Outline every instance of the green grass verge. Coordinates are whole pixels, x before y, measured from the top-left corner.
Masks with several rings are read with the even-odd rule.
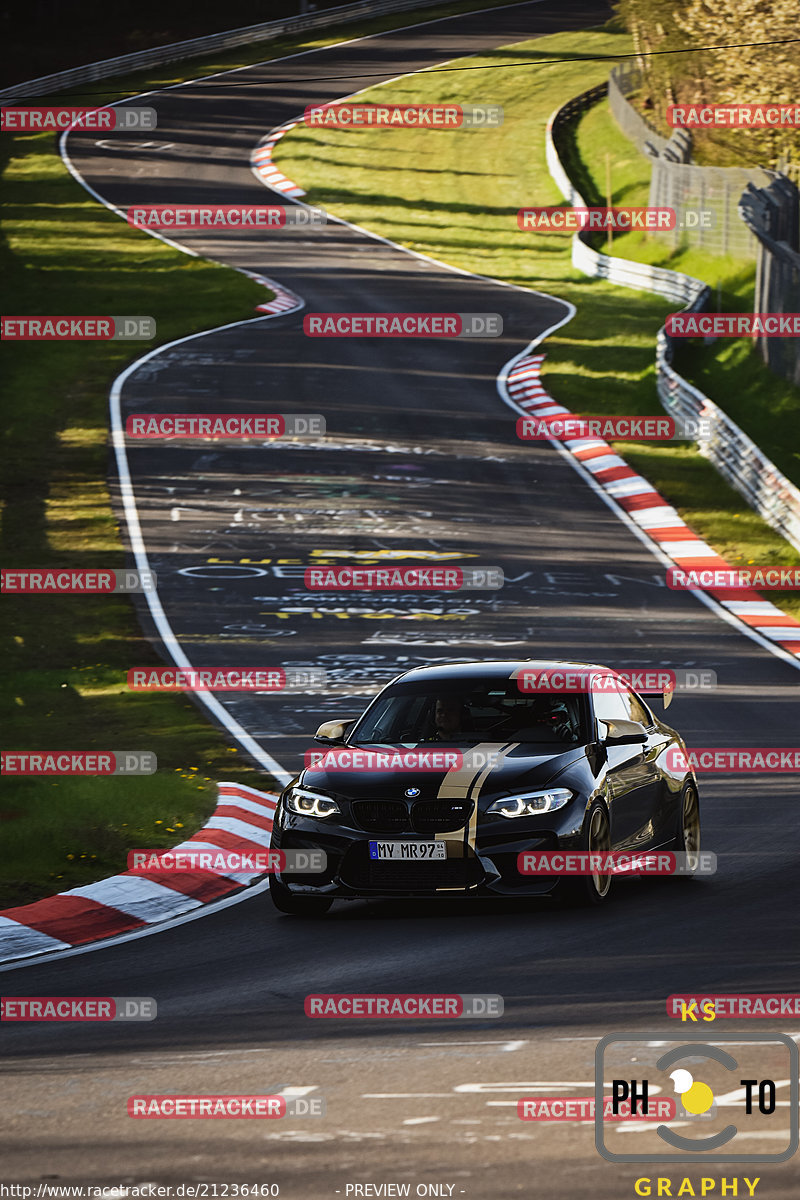
[[[123,869],[128,847],[170,845],[198,827],[214,807],[213,781],[230,777],[263,787],[271,782],[242,762],[220,732],[184,696],[129,694],[123,684],[128,667],[159,661],[140,632],[131,600],[125,597],[4,597],[3,746],[9,749],[151,749],[158,755],[159,773],[141,778],[4,778],[0,806],[3,852],[0,856],[0,907],[28,900]],[[133,229],[96,202],[67,174],[48,135],[3,139],[6,158],[4,174],[3,313],[148,314],[157,318],[158,343],[254,314],[254,306],[270,294],[239,273],[189,257]],[[4,343],[1,559],[5,567],[123,568],[126,562],[108,491],[108,389],[121,368],[150,348],[150,343]]]
[[[800,445],[786,436],[787,429],[800,428],[800,390],[771,372],[755,353],[748,339],[721,339],[707,347],[699,338],[676,344],[675,368],[723,407],[730,417],[750,436],[785,475],[796,484],[800,483]],[[606,100],[584,113],[575,129],[574,142],[591,197],[604,204],[606,169],[605,154],[610,154],[613,203],[624,205],[644,205],[648,204],[650,173],[648,162],[619,130]],[[753,259],[709,255],[685,245],[672,249],[656,237],[636,232],[614,239],[612,254],[683,272],[709,283],[714,290],[713,305],[721,311],[747,312],[753,309],[756,265]]]
[[[403,102],[490,101],[504,105],[505,121],[500,129],[465,131],[397,129],[312,129],[298,125],[276,147],[276,160],[283,171],[309,191],[308,201],[410,248],[471,271],[553,293],[577,305],[577,317],[548,340],[544,374],[550,392],[575,413],[663,414],[655,389],[654,349],[656,332],[674,305],[657,297],[588,279],[571,268],[569,242],[564,235],[518,232],[515,213],[523,206],[560,204],[561,198],[546,168],[544,134],[548,117],[564,102],[606,77],[607,65],[601,61],[513,67],[531,58],[622,53],[630,47],[628,36],[604,29],[548,36],[464,61],[475,69],[463,73],[423,73],[364,92],[364,100]],[[660,489],[702,536],[733,562],[800,563],[798,552],[748,509],[744,501],[692,447],[686,444],[648,446],[618,443],[620,451]],[[635,176],[631,165],[620,165],[619,188],[626,203],[633,203]],[[781,605],[800,616],[800,601],[782,594]],[[732,282],[741,267],[728,263]],[[702,279],[704,262],[693,264]]]

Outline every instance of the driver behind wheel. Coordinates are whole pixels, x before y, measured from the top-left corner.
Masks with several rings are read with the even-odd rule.
[[[434,740],[444,741],[472,731],[472,722],[466,707],[457,695],[439,695],[436,700],[434,712],[434,723],[435,727],[433,735]]]

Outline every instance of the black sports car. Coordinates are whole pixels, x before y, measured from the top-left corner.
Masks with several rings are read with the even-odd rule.
[[[518,897],[554,892],[593,904],[605,901],[611,889],[612,874],[562,877],[520,874],[517,855],[532,850],[699,850],[700,827],[697,782],[682,753],[686,748],[679,734],[656,717],[646,702],[612,669],[592,664],[520,660],[447,664],[410,670],[383,688],[360,718],[327,722],[314,739],[326,748],[283,790],[276,814],[271,846],[284,850],[325,850],[327,867],[320,874],[274,874],[269,881],[272,899],[281,912],[310,916],[326,913],[335,898],[455,896],[473,894]]]

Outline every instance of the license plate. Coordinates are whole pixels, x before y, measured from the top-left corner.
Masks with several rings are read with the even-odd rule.
[[[369,857],[374,860],[406,861],[439,860],[446,859],[446,843],[440,841],[422,842],[400,841],[389,842],[379,841],[369,841]]]

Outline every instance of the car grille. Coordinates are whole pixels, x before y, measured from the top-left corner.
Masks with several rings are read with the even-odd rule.
[[[412,807],[411,819],[414,830],[419,833],[453,832],[463,828],[469,819],[473,806],[472,801],[460,801],[436,800],[419,802]]]
[[[353,814],[360,827],[368,832],[389,833],[414,832],[428,834],[457,831],[465,826],[472,812],[473,805],[472,801],[456,801],[444,800],[418,801],[409,808],[405,802],[389,800],[359,800],[352,803]]]
[[[340,870],[340,879],[344,884],[358,890],[393,891],[404,893],[419,891],[434,891],[439,888],[464,888],[482,883],[484,876],[483,867],[477,858],[453,858],[420,862],[395,862],[383,860],[379,861],[369,859],[362,848],[358,847],[348,852],[343,861]]]
[[[383,833],[395,833],[408,831],[410,827],[408,807],[401,801],[367,800],[353,801],[352,808],[353,814],[362,829],[370,832]]]

